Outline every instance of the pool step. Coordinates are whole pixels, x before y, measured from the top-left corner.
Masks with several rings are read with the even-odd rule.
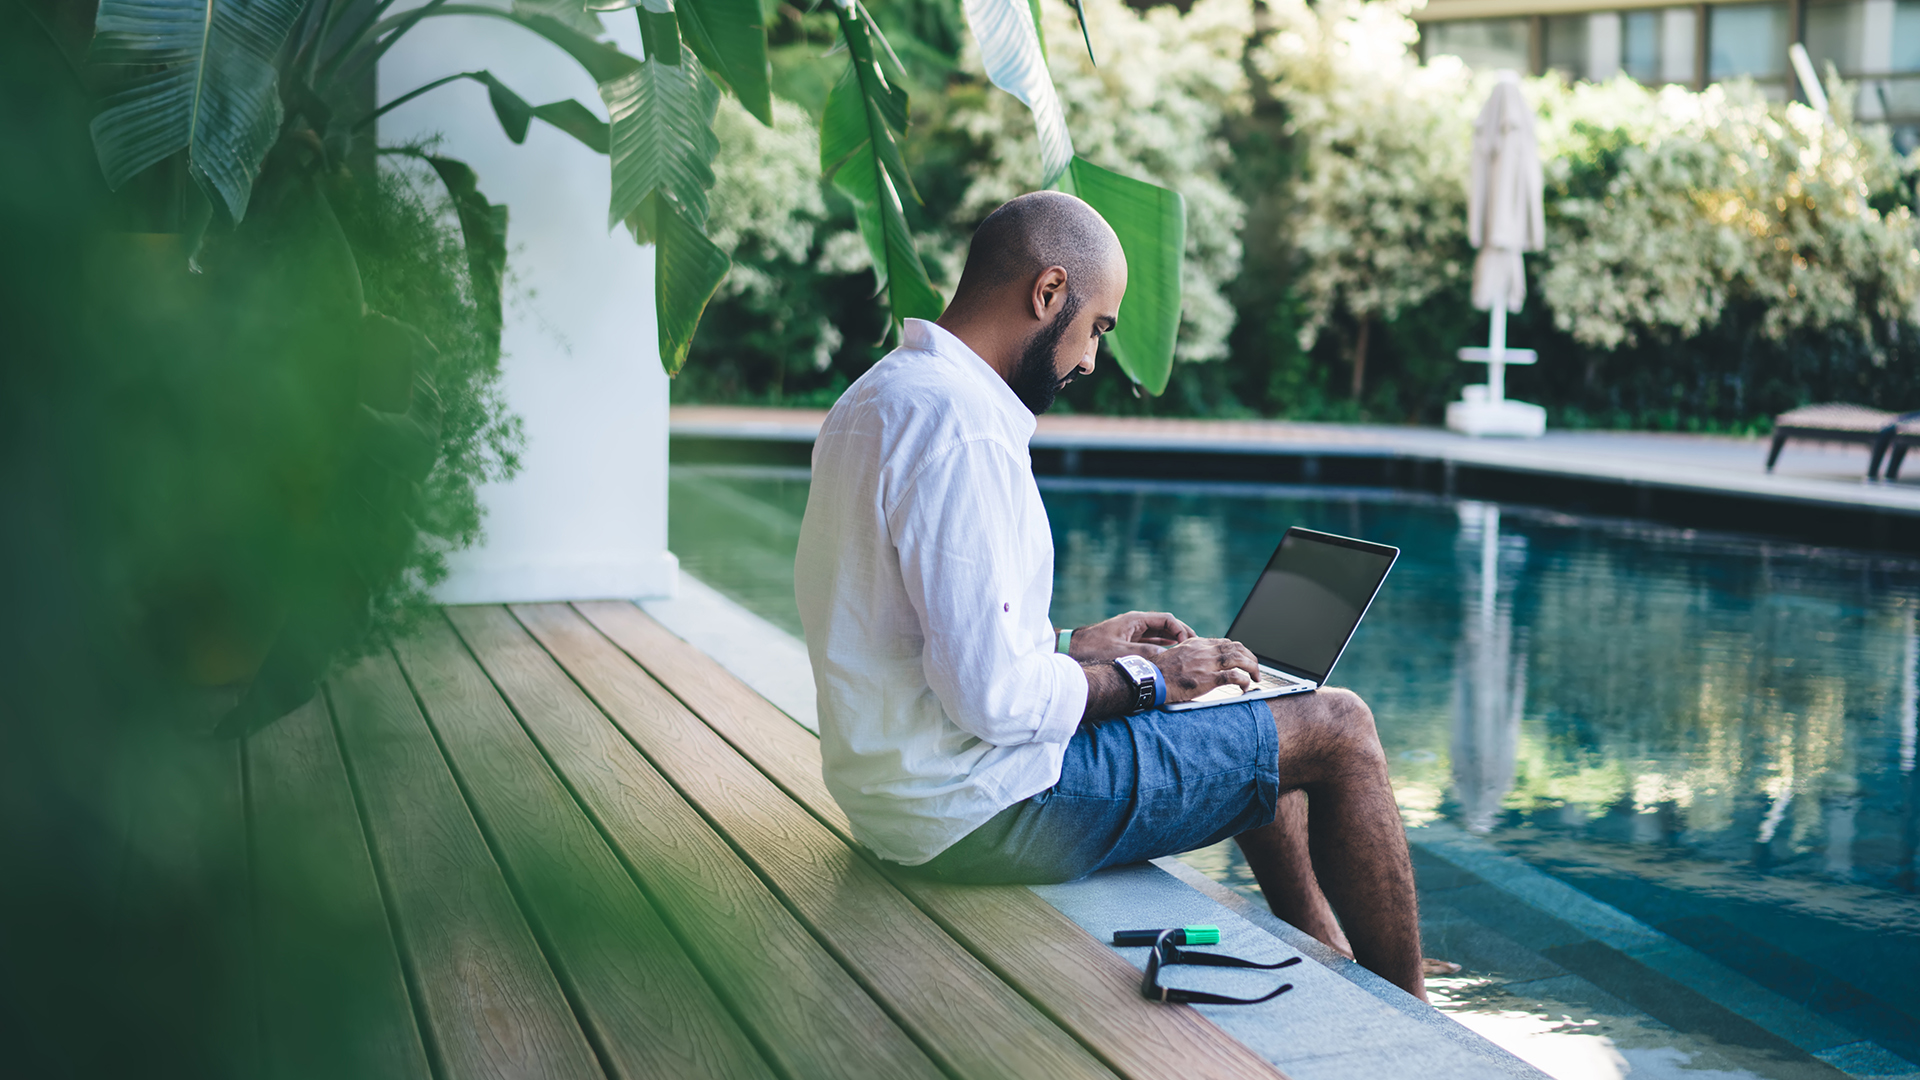
[[[1419,860],[1438,860],[1444,868],[1423,867],[1423,897],[1458,910],[1542,958],[1681,1031],[1704,1032],[1727,1044],[1753,1051],[1776,1070],[1797,1052],[1860,1080],[1920,1080],[1920,1067],[1882,1046],[1777,993],[1624,912],[1451,825],[1442,823],[1407,830]],[[1452,869],[1452,880],[1436,880],[1435,869]],[[1510,991],[1525,992],[1526,982],[1507,984]]]

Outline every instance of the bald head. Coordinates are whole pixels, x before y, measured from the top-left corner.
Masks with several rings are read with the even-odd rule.
[[[1117,274],[1125,274],[1125,259],[1114,231],[1092,207],[1076,197],[1059,192],[1043,191],[1022,195],[1002,205],[979,226],[971,241],[963,274],[955,295],[955,305],[973,305],[1012,286],[1024,294],[1043,271],[1056,266],[1065,270],[1069,292],[1078,297],[1112,282]]]
[[[1036,414],[1046,411],[1059,391],[1078,376],[1093,373],[1100,339],[1116,328],[1127,281],[1127,263],[1114,231],[1090,206],[1075,197],[1056,192],[1038,192],[1016,198],[992,213],[974,234],[960,285],[938,322],[1003,377],[1023,403]]]

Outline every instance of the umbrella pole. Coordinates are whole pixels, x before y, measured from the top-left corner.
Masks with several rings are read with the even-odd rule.
[[[1495,404],[1507,399],[1507,306],[1503,304],[1494,304],[1486,333],[1486,400]]]
[[[1504,303],[1497,302],[1491,307],[1490,320],[1488,374],[1488,399],[1490,403],[1498,403],[1504,400],[1504,355],[1506,348],[1506,309]]]

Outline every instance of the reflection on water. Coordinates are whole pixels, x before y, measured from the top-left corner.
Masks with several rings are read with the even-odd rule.
[[[1517,649],[1513,626],[1513,593],[1525,564],[1526,538],[1518,535],[1501,536],[1499,507],[1489,504],[1463,501],[1458,508],[1460,528],[1455,546],[1462,573],[1463,612],[1454,679],[1453,734],[1450,747],[1453,790],[1461,821],[1471,832],[1486,833],[1496,822],[1512,784],[1526,697],[1527,652],[1524,629]]]
[[[1920,562],[1393,492],[1053,479],[1041,482],[1057,545],[1054,622],[1079,626],[1127,609],[1170,610],[1209,636],[1223,633],[1285,528],[1295,524],[1399,546],[1404,553],[1331,680],[1359,691],[1374,707],[1408,824],[1451,821],[1897,1051],[1920,1060],[1920,990],[1905,973],[1920,966],[1920,899],[1916,899],[1916,707],[1920,702]],[[804,473],[677,472],[673,482],[672,546],[689,570],[796,633],[791,555],[806,494]],[[1226,851],[1210,871],[1232,879],[1234,854]]]
[[[1333,678],[1374,704],[1410,823],[1446,818],[1480,833],[1530,826],[1602,840],[1672,845],[1775,872],[1807,872],[1912,891],[1915,820],[1907,780],[1914,768],[1916,599],[1920,597],[1920,563],[1722,538],[1477,503],[1235,490],[1046,484],[1058,549],[1056,619],[1077,624],[1127,607],[1168,608],[1205,633],[1220,633],[1281,530],[1295,523],[1399,545],[1404,554]]]

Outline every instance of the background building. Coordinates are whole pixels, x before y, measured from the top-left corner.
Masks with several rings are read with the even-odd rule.
[[[1536,74],[1555,69],[1574,79],[1603,80],[1622,72],[1646,84],[1677,83],[1697,88],[1716,81],[1747,77],[1778,99],[1801,96],[1787,56],[1791,43],[1803,42],[1820,72],[1831,62],[1843,77],[1860,85],[1855,114],[1863,120],[1892,123],[1903,150],[1920,143],[1920,0],[1785,0],[1763,3],[1701,3],[1679,6],[1657,2],[1574,0],[1431,0],[1415,17],[1421,25],[1421,57],[1453,54],[1475,67],[1503,67]]]

